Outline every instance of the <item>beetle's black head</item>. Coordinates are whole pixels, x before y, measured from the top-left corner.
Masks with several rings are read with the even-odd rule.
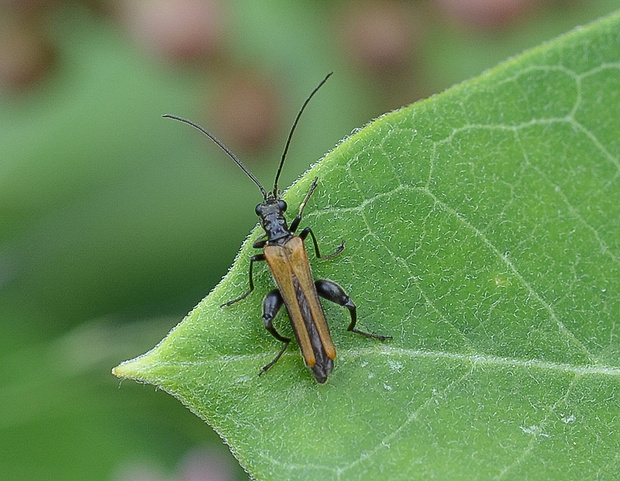
[[[288,228],[284,214],[287,208],[286,202],[270,194],[262,203],[257,205],[255,209],[256,213],[259,217],[259,221],[267,236],[267,241],[275,240],[289,236],[290,232]]]

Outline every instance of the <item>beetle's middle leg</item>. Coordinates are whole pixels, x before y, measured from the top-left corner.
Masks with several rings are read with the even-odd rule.
[[[258,254],[251,257],[250,261],[249,274],[249,290],[241,296],[237,298],[220,305],[220,307],[229,306],[245,298],[252,292],[254,288],[253,279],[253,266],[254,262],[262,261],[266,260],[264,254]]]
[[[336,256],[342,252],[344,248],[344,239],[338,248],[332,254],[326,255],[321,255],[319,249],[317,240],[313,232],[310,227],[305,227],[299,235],[304,241],[308,234],[310,234],[314,244],[316,256],[321,259],[328,259],[332,258]]]
[[[335,303],[345,307],[350,311],[351,321],[347,329],[348,330],[370,338],[375,338],[383,341],[387,339],[391,339],[391,336],[385,336],[361,331],[355,328],[357,320],[356,310],[356,306],[349,296],[344,291],[340,286],[332,281],[326,280],[318,280],[314,283],[317,289],[317,293],[322,297]]]
[[[283,304],[283,299],[280,290],[276,289],[269,292],[266,296],[263,302],[263,319],[265,327],[275,338],[284,343],[284,345],[273,361],[263,367],[259,374],[261,375],[274,365],[279,359],[285,351],[291,339],[283,336],[279,334],[273,325],[273,320]]]

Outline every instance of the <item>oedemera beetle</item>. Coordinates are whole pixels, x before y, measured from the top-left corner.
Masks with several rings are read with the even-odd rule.
[[[294,131],[305,108],[313,96],[330,77],[330,72],[304,101],[289,133],[275,178],[273,190],[268,193],[260,182],[232,152],[212,134],[194,122],[172,115],[163,115],[190,125],[209,137],[214,142],[233,160],[260,189],[264,200],[254,208],[265,234],[254,243],[253,247],[264,251],[251,257],[249,269],[249,289],[243,295],[226,303],[222,307],[229,306],[247,297],[254,289],[252,270],[255,262],[266,261],[277,287],[266,295],[263,302],[263,321],[270,334],[284,344],[274,359],[261,369],[259,375],[264,373],[276,363],[285,351],[291,339],[280,334],[273,325],[274,318],[283,304],[287,309],[296,339],[306,363],[318,383],[324,383],[333,369],[336,351],[319,297],[348,308],[351,320],[347,330],[383,341],[391,337],[366,332],[356,329],[357,316],[355,304],[340,286],[331,280],[314,280],[303,241],[310,235],[314,245],[316,256],[321,259],[333,258],[344,249],[344,242],[330,255],[321,256],[316,237],[310,227],[306,227],[297,236],[296,231],[302,219],[304,209],[317,186],[318,178],[314,180],[289,228],[284,215],[288,205],[279,196],[278,181]]]

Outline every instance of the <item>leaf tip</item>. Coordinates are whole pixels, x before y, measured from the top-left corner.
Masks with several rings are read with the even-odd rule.
[[[125,368],[125,363],[122,363],[117,366],[113,368],[112,367],[111,373],[115,376],[120,378],[124,378],[128,377],[128,373],[126,369]]]
[[[143,358],[139,357],[134,359],[122,362],[111,370],[112,374],[117,377],[124,379],[132,378],[133,379],[141,376],[139,374],[143,372],[143,364],[142,359]]]

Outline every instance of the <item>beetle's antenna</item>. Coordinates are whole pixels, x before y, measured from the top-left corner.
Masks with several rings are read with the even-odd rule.
[[[258,180],[232,152],[220,141],[211,133],[199,125],[189,120],[177,116],[166,114],[162,117],[170,118],[187,124],[195,128],[206,135],[224,151],[248,176],[259,188],[264,198],[267,199],[267,193],[262,185]]]
[[[277,186],[279,177],[282,170],[283,166],[293,133],[304,110],[310,100],[315,94],[323,85],[327,80],[334,72],[329,72],[326,76],[319,84],[311,93],[305,101],[302,106],[293,124],[286,142],[285,146],[278,169],[276,174],[274,183],[273,196],[277,198]]]

